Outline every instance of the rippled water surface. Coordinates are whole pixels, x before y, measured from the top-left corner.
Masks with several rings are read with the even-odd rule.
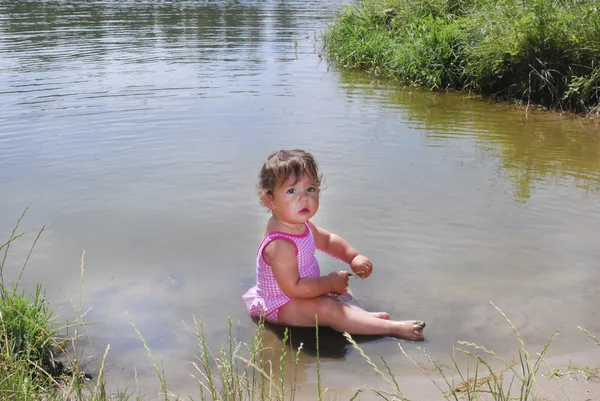
[[[110,343],[108,375],[111,384],[135,387],[135,374],[151,395],[158,386],[153,369],[126,315],[137,325],[152,350],[164,360],[170,389],[198,394],[187,363],[194,360],[193,318],[202,319],[208,342],[218,350],[227,336],[227,318],[232,317],[234,335],[246,342],[255,326],[246,314],[240,296],[253,283],[255,254],[267,217],[256,199],[254,186],[261,163],[274,149],[300,147],[315,153],[327,181],[316,223],[343,236],[375,262],[375,273],[370,279],[350,284],[359,302],[368,309],[387,310],[396,318],[422,318],[428,322],[426,349],[444,361],[456,340],[474,341],[509,356],[517,344],[502,316],[489,304],[490,299],[510,317],[535,352],[557,328],[564,329],[551,351],[557,354],[589,349],[595,346],[575,327],[580,325],[600,335],[600,201],[600,135],[597,123],[556,114],[522,110],[462,94],[434,94],[398,88],[361,74],[335,71],[318,57],[319,36],[341,3],[337,1],[64,1],[2,1],[0,8],[0,234],[7,239],[22,211],[32,202],[19,230],[27,233],[10,248],[4,279],[14,280],[40,227],[47,225],[24,274],[23,285],[31,290],[40,281],[64,318],[75,316],[66,297],[78,303],[81,254],[86,251],[81,309],[86,310],[93,347],[102,351]],[[338,394],[369,380],[370,368],[356,352],[341,350],[320,365],[324,384]],[[394,372],[403,372],[410,365],[393,340],[383,339],[362,344],[368,355],[385,354]],[[316,381],[314,358],[306,354],[299,369],[299,384],[310,390]],[[319,256],[323,272],[344,268],[341,263]],[[266,341],[277,349],[281,342],[270,332]]]

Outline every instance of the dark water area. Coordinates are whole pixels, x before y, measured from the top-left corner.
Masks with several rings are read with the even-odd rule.
[[[473,95],[428,93],[375,80],[364,73],[337,71],[319,57],[319,36],[343,3],[336,1],[64,1],[0,1],[0,238],[8,238],[21,212],[32,202],[19,230],[27,234],[11,246],[4,279],[15,280],[39,228],[47,225],[23,276],[23,289],[32,289],[40,281],[63,319],[76,316],[67,298],[78,304],[82,251],[86,252],[81,305],[89,325],[91,346],[100,353],[110,344],[107,373],[110,385],[135,388],[137,379],[150,395],[159,388],[154,369],[128,319],[134,322],[165,367],[168,387],[182,394],[198,394],[189,372],[196,350],[193,318],[203,321],[207,341],[218,351],[228,335],[228,317],[238,340],[248,341],[255,327],[239,298],[254,281],[255,255],[267,217],[255,195],[256,176],[263,160],[275,149],[298,147],[314,153],[327,180],[315,223],[343,236],[376,264],[370,279],[350,283],[360,304],[371,310],[385,310],[398,319],[419,318],[427,321],[425,349],[445,363],[455,341],[474,341],[510,357],[518,346],[509,326],[488,301],[492,301],[511,319],[533,351],[538,351],[556,329],[562,330],[550,353],[560,355],[596,347],[576,326],[600,335],[600,240],[600,126],[593,120],[496,104]],[[372,379],[372,371],[359,354],[332,337],[330,352],[321,364],[322,383],[337,395]],[[391,338],[360,342],[367,355],[383,354],[394,372],[401,374],[412,367]],[[314,356],[306,351],[299,367],[299,386],[310,395],[316,381]],[[345,268],[341,263],[319,255],[322,272]],[[267,343],[277,350],[282,342],[277,332],[268,331]],[[418,353],[413,344],[403,343],[408,352]]]

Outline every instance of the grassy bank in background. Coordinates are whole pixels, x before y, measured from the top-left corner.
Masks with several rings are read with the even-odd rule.
[[[323,53],[328,60],[341,67],[368,70],[379,76],[396,80],[403,84],[419,86],[435,90],[466,90],[489,95],[499,100],[513,101],[580,113],[600,114],[600,0],[363,0],[359,6],[346,6],[323,36]]]
[[[146,390],[137,388],[132,391],[118,389],[108,390],[104,377],[106,359],[111,345],[96,356],[81,310],[81,297],[84,268],[82,257],[79,301],[70,302],[78,316],[75,322],[63,324],[59,322],[44,297],[42,286],[38,285],[34,295],[27,295],[19,289],[20,280],[29,259],[30,251],[15,282],[5,283],[5,268],[9,247],[23,234],[16,234],[22,215],[8,241],[0,246],[0,400],[91,401],[160,399],[169,400],[293,400],[296,396],[298,365],[303,347],[316,353],[316,377],[315,400],[330,399],[321,383],[320,350],[327,341],[323,341],[318,327],[303,339],[311,342],[307,347],[299,342],[299,332],[278,327],[267,327],[260,321],[249,343],[238,342],[233,336],[232,324],[229,320],[229,338],[219,352],[213,353],[206,344],[202,322],[195,319],[191,333],[197,340],[197,349],[191,375],[198,389],[198,394],[177,395],[169,389],[164,369],[131,319],[131,327],[139,337],[155,369],[159,390],[158,394],[147,394]],[[536,376],[542,368],[559,382],[559,377],[576,373],[583,375],[587,380],[600,378],[599,367],[571,366],[564,369],[551,368],[544,359],[548,349],[558,333],[552,335],[542,350],[533,354],[527,349],[517,329],[505,314],[492,304],[504,318],[519,343],[518,361],[509,361],[492,351],[473,343],[458,342],[463,349],[453,349],[451,356],[452,366],[444,367],[423,350],[426,360],[425,364],[416,362],[400,345],[400,351],[430,379],[439,392],[440,397],[449,400],[477,400],[482,397],[499,401],[539,399],[535,391]],[[361,355],[385,385],[384,390],[354,383],[352,401],[365,391],[382,400],[407,400],[393,372],[383,357],[374,362],[349,335],[345,334],[345,341]],[[281,349],[277,353],[263,341],[265,330],[273,330],[281,340]],[[83,354],[80,348],[83,343],[92,349],[91,360]],[[587,337],[600,347],[600,341],[592,334],[580,327]],[[80,361],[85,359],[87,371],[83,371]],[[32,245],[31,251],[40,235],[41,230]],[[570,400],[566,391],[564,400]]]

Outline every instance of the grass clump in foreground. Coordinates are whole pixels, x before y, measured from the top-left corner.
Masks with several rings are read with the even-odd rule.
[[[106,393],[102,374],[104,359],[98,369],[98,380],[91,381],[91,376],[83,371],[78,360],[80,353],[78,348],[80,328],[85,328],[80,314],[79,321],[74,324],[57,324],[57,317],[45,298],[42,284],[37,284],[34,295],[26,295],[20,288],[20,281],[36,243],[44,229],[40,230],[30,250],[15,282],[7,284],[5,280],[8,253],[12,243],[21,237],[22,233],[17,234],[18,228],[27,210],[19,218],[9,240],[0,246],[0,400],[43,400],[47,401],[70,400],[100,401],[109,400],[124,400],[130,397],[126,393],[118,391],[110,395]],[[74,336],[68,336],[69,329],[74,331]]]
[[[0,246],[0,252],[4,251],[0,264],[0,394],[9,394],[18,398],[32,394],[45,389],[49,383],[47,375],[41,372],[52,371],[54,366],[52,357],[54,341],[57,331],[53,324],[52,312],[48,308],[43,296],[42,288],[38,285],[35,293],[31,298],[18,292],[19,283],[26,261],[17,282],[8,287],[4,284],[4,272],[8,251],[13,241],[19,238],[22,234],[15,234],[22,217],[21,216],[8,241]]]
[[[499,100],[515,101],[579,113],[600,114],[600,0],[429,0],[425,2],[414,0],[362,0],[360,6],[346,6],[324,35],[322,51],[330,61],[343,67],[369,70],[380,76],[397,80],[402,83],[437,90],[466,90],[489,95]]]
[[[110,346],[106,346],[102,359],[96,359],[95,377],[85,374],[80,365],[82,353],[78,350],[81,338],[91,345],[89,334],[80,312],[76,323],[56,327],[54,312],[49,309],[39,284],[33,296],[26,296],[18,291],[20,279],[29,258],[30,252],[16,282],[9,287],[4,286],[4,273],[6,256],[11,243],[22,235],[16,233],[20,219],[10,239],[0,247],[4,254],[0,266],[0,400],[84,401],[139,400],[145,399],[139,388],[134,392],[117,390],[112,392],[107,391],[104,376],[104,368]],[[197,341],[197,352],[191,375],[197,383],[198,394],[181,397],[168,389],[166,375],[161,363],[153,355],[142,334],[130,319],[133,330],[137,333],[153,364],[160,385],[158,397],[165,400],[294,400],[296,396],[298,364],[303,344],[291,341],[294,331],[283,330],[279,357],[274,357],[273,350],[264,342],[265,324],[261,320],[249,344],[239,342],[233,337],[230,319],[228,344],[216,354],[212,353],[207,344],[202,323],[195,320],[192,331]],[[450,372],[423,350],[435,373],[416,362],[399,344],[401,352],[429,378],[446,400],[478,400],[483,393],[486,398],[500,401],[517,400],[523,401],[536,399],[534,386],[537,374],[543,365],[548,369],[549,376],[555,378],[576,373],[583,375],[589,380],[598,378],[598,368],[571,365],[566,369],[552,369],[544,360],[547,350],[558,333],[553,334],[543,348],[535,357],[531,356],[515,326],[502,311],[494,305],[511,328],[519,344],[518,361],[508,361],[489,349],[473,343],[459,342],[465,349],[454,349],[451,355],[452,364]],[[350,335],[345,334],[348,343],[357,350],[389,388],[385,390],[364,386],[356,388],[352,400],[365,391],[385,400],[407,400],[388,363],[380,356],[382,367],[373,362]],[[323,400],[328,390],[322,387],[319,354],[319,327],[317,327],[315,344],[317,360],[316,366],[317,380],[314,399]],[[457,352],[467,357],[466,367],[454,357]],[[600,347],[600,341],[588,331],[579,328]],[[77,311],[81,310],[82,281],[80,281],[80,297],[78,305],[71,303]],[[73,336],[61,335],[66,329],[73,329]],[[491,365],[500,361],[501,369],[496,371]],[[57,355],[62,355],[64,363],[56,361]],[[81,273],[83,278],[83,257]]]

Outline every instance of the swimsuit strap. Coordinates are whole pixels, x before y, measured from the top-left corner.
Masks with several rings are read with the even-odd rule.
[[[274,231],[267,234],[261,242],[258,249],[258,255],[262,256],[265,247],[270,243],[275,240],[281,239],[286,240],[293,243],[295,247],[296,251],[296,255],[298,255],[298,246],[297,241],[302,239],[306,237],[307,235],[311,235],[311,231],[309,225],[304,222],[306,230],[304,234],[300,235],[291,234],[278,231]]]

